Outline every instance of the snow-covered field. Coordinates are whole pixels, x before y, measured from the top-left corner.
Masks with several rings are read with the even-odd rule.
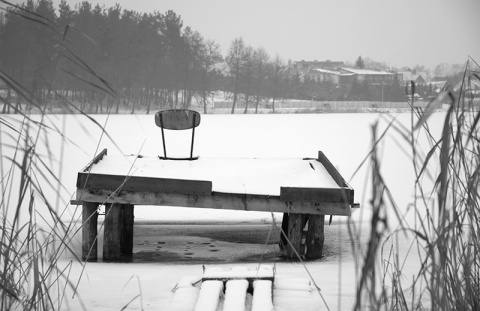
[[[380,119],[380,130],[386,127],[388,117],[375,114],[264,114],[260,115],[202,115],[201,125],[196,129],[194,154],[203,157],[242,158],[265,158],[316,157],[319,150],[323,151],[355,190],[355,200],[361,204],[361,208],[352,214],[352,219],[364,228],[361,234],[367,237],[369,216],[368,201],[369,195],[368,164],[355,173],[371,148],[371,125]],[[66,221],[78,219],[81,211],[68,203],[74,194],[77,174],[102,148],[108,148],[108,155],[159,155],[163,153],[160,129],[155,126],[153,115],[117,115],[111,116],[97,115],[92,117],[106,128],[106,133],[86,118],[78,115],[48,115],[45,122],[58,128],[68,138],[67,143],[57,134],[41,135],[42,144],[37,144],[37,152],[44,153],[52,171],[57,173],[65,188],[50,189],[45,187],[46,192],[61,212],[67,206],[62,218]],[[79,283],[78,292],[87,310],[119,310],[137,295],[142,294],[130,304],[129,309],[164,310],[173,294],[171,290],[183,276],[202,276],[202,264],[152,263],[87,263]],[[342,245],[336,245],[340,252],[306,264],[317,284],[330,310],[349,309],[355,298],[356,273],[352,254],[347,251],[350,247],[345,218],[334,216],[332,226],[338,234],[336,241],[343,241]],[[405,220],[413,222],[413,212],[408,210],[408,204],[413,201],[412,193],[414,177],[405,145],[400,138],[391,131],[380,145],[384,177],[398,205],[405,213]],[[215,222],[224,224],[244,222],[254,224],[263,223],[272,216],[267,213],[200,209],[149,207],[136,207],[134,221],[155,222]],[[166,131],[167,149],[170,155],[175,154],[189,156],[190,131]],[[300,263],[283,262],[276,265],[276,275],[308,278],[308,274]],[[436,113],[428,122],[433,133],[440,134],[444,113]],[[415,255],[410,254],[403,270],[409,279],[416,271],[418,264]],[[75,284],[82,273],[81,264],[73,263],[71,278]],[[410,127],[410,113],[393,115],[405,126]],[[405,256],[410,245],[407,239],[399,239],[399,252]],[[77,254],[81,253],[81,238],[79,234],[71,243]],[[80,301],[66,297],[73,311],[81,308]],[[7,129],[2,128],[2,143],[13,143],[5,134]],[[318,296],[317,303],[309,307],[326,309]],[[19,119],[14,116],[1,116],[13,124]],[[397,226],[391,214],[391,229]],[[64,260],[66,266],[73,256],[66,256]],[[42,212],[41,203],[37,203],[37,209]],[[40,116],[31,116],[38,121]],[[49,147],[50,157],[45,146]],[[260,182],[264,176],[258,176]]]

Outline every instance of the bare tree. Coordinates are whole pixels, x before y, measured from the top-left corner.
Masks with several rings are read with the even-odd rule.
[[[243,61],[244,61],[245,45],[244,40],[240,37],[233,40],[231,44],[229,50],[227,58],[227,64],[229,68],[231,78],[233,82],[233,101],[231,113],[234,114],[235,109],[238,95],[239,91],[239,83]]]
[[[244,114],[248,113],[247,112],[248,106],[251,90],[251,85],[254,66],[254,51],[252,47],[249,46],[245,48],[244,55],[244,64],[243,69],[244,83],[245,81],[244,87],[245,103],[245,107]]]
[[[215,67],[218,63],[222,61],[222,57],[220,52],[220,48],[219,44],[212,40],[208,40],[203,44],[202,60],[201,58],[202,63],[201,74],[200,91],[202,99],[202,104],[204,108],[204,113],[207,114],[207,98],[211,91],[213,86],[212,84],[215,73]]]
[[[260,47],[254,52],[255,68],[256,90],[255,113],[257,113],[260,99],[262,92],[262,88],[263,88],[267,73],[266,67],[269,60],[269,56],[265,49]]]
[[[274,114],[275,112],[275,101],[279,94],[281,81],[281,72],[284,67],[284,63],[282,59],[281,59],[279,55],[276,55],[271,65],[270,74],[271,86],[272,108]]]

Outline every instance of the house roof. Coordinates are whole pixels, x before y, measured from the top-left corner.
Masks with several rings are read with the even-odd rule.
[[[428,74],[425,72],[418,72],[415,74],[411,71],[406,71],[404,72],[398,72],[399,75],[400,73],[403,77],[403,81],[418,81],[416,80],[420,77],[425,81],[427,81],[428,77]]]
[[[317,68],[313,68],[315,69],[311,69],[310,72],[315,73],[319,73],[332,74],[336,74],[336,75],[340,74],[339,72],[330,70],[323,69]]]
[[[442,87],[448,82],[446,81],[432,81],[428,83],[430,84],[429,85],[435,86]]]
[[[381,75],[383,76],[388,75],[392,75],[394,74],[386,71],[382,71],[366,69],[348,68],[343,67],[340,69],[344,72],[341,73],[345,73],[345,70],[347,73],[351,73],[359,75]]]
[[[454,91],[459,91],[462,86],[467,89],[472,90],[470,89],[475,89],[473,90],[480,88],[480,81],[475,79],[471,79],[469,80],[470,84],[469,86],[468,84],[464,85],[462,80],[457,83],[454,87]]]
[[[307,61],[301,60],[303,61],[295,61],[294,64],[296,65],[300,65],[304,67],[315,68],[338,68],[345,65],[343,61],[332,61],[328,60],[324,61],[316,61],[318,60],[312,61]]]

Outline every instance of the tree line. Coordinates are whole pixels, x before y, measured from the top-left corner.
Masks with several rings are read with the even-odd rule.
[[[19,95],[15,100],[10,92],[0,98],[4,103],[3,113],[10,109],[30,109],[33,102],[41,108],[59,106],[74,110],[100,113],[117,112],[121,109],[128,109],[133,113],[139,109],[149,111],[155,108],[188,108],[194,104],[203,107],[205,114],[214,93],[222,91],[230,97],[232,114],[241,104],[244,112],[250,107],[258,111],[259,106],[267,101],[274,111],[275,102],[278,98],[337,100],[359,98],[358,93],[366,100],[379,95],[367,90],[372,86],[355,86],[347,90],[338,88],[327,81],[321,83],[307,79],[301,79],[298,73],[292,75],[287,69],[286,64],[279,55],[273,57],[262,47],[255,48],[249,45],[240,37],[234,38],[224,56],[219,44],[203,37],[200,33],[183,24],[183,20],[174,11],[145,13],[122,9],[119,5],[107,8],[84,1],[73,8],[63,0],[56,11],[51,0],[29,0],[20,6],[11,7],[0,20],[0,74],[10,87],[14,84],[21,86],[23,96],[33,100],[23,101]],[[388,91],[383,95],[387,101]]]

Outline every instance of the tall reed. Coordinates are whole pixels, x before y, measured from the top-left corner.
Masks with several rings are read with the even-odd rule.
[[[46,113],[47,105],[40,104],[32,92],[0,68],[0,79],[28,106],[37,108],[39,115],[31,115],[7,100],[3,100],[3,104],[14,110],[17,115],[0,117],[0,258],[0,310],[62,310],[68,303],[66,295],[74,297],[83,305],[76,289],[76,280],[72,280],[70,272],[74,261],[82,262],[71,247],[71,241],[78,229],[76,225],[79,215],[72,214],[70,221],[65,221],[69,204],[60,200],[63,194],[69,192],[60,180],[63,169],[63,154],[66,143],[70,141],[63,133],[64,123],[58,126],[58,122]],[[75,63],[100,82],[95,85],[107,93],[115,95],[108,82],[100,77],[77,55],[65,45],[69,28],[60,31],[54,22],[40,15],[31,12],[21,6],[16,6],[4,0],[0,1],[15,8],[11,12],[29,22],[56,32],[56,36],[63,38],[55,58],[62,58]],[[63,100],[66,110],[82,114],[93,126],[97,126],[108,136],[100,124],[59,94],[55,94]],[[59,260],[67,253],[74,259],[69,262]],[[60,145],[50,144],[50,138],[60,139]],[[46,81],[48,86],[54,81]]]
[[[47,126],[46,116],[42,115],[36,121],[26,115],[22,117],[0,118],[0,185],[1,189],[0,200],[0,310],[59,310],[64,303],[64,294],[75,292],[69,280],[71,263],[59,262],[65,252],[69,252],[75,257],[75,253],[69,248],[74,232],[73,222],[67,223],[62,220],[62,216],[68,204],[48,195],[48,193],[64,192],[64,188],[58,176],[62,169],[62,157],[53,155],[59,153],[57,149],[45,144],[45,139],[48,135],[59,134],[57,129]]]
[[[394,119],[390,120],[387,129],[378,137],[376,125],[372,130],[373,143],[369,157],[372,188],[371,199],[367,207],[372,209],[371,228],[367,249],[363,249],[362,243],[352,243],[353,251],[361,256],[356,263],[358,272],[356,310],[479,310],[480,284],[480,193],[480,138],[479,127],[480,113],[478,98],[471,96],[473,87],[472,81],[479,80],[479,67],[472,58],[466,64],[462,86],[458,89],[445,90],[423,110],[414,109],[412,104],[412,120],[410,128],[406,128]],[[381,159],[379,155],[379,145],[388,131],[405,141],[410,147],[411,166],[415,173],[414,198],[411,207],[415,213],[415,223],[405,223],[401,210],[396,204],[382,176]],[[441,106],[448,106],[440,137],[428,127],[428,118]],[[416,249],[419,260],[417,273],[411,281],[403,272],[403,257],[413,256]],[[401,253],[394,245],[387,249],[387,241],[411,238],[411,246],[407,254]],[[359,240],[358,228],[350,222],[351,240]],[[397,219],[398,228],[389,228],[389,220],[391,216]],[[430,146],[426,153],[420,139],[423,134]]]

